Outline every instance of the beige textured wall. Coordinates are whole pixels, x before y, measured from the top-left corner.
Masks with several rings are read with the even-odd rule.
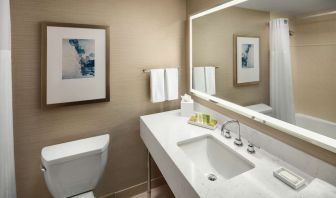
[[[293,59],[293,78],[294,86],[295,106],[297,112],[327,120],[334,122],[336,122],[336,56],[336,15],[305,19],[298,19],[294,21],[295,31],[293,42],[291,42],[291,48]]]
[[[199,66],[212,65],[220,67],[216,71],[216,96],[243,106],[251,105],[260,103],[269,104],[269,29],[267,25],[270,19],[270,13],[235,7],[233,7],[193,20],[193,66]],[[257,85],[251,85],[238,87],[234,87],[233,80],[234,73],[233,70],[234,49],[233,44],[234,40],[233,35],[235,34],[256,36],[260,36],[260,83]]]
[[[302,151],[316,157],[329,163],[336,166],[336,154],[327,150],[323,149],[303,140],[296,138],[283,132],[267,126],[257,122],[244,116],[238,114],[226,109],[222,108],[215,104],[197,97],[198,96],[193,96],[196,102],[198,102],[208,107],[226,115],[234,119],[239,119],[243,123],[272,137],[277,139]],[[204,10],[214,6],[218,3],[218,0],[208,0],[206,5],[203,7],[197,6],[197,3],[201,5],[202,0],[187,0],[188,11],[188,15],[190,15],[201,10]],[[193,9],[196,7],[198,9]]]
[[[14,113],[15,155],[18,198],[39,198],[50,197],[40,170],[40,150],[45,146],[86,137],[107,133],[111,135],[108,164],[103,178],[96,191],[98,196],[123,189],[146,181],[146,149],[139,135],[139,116],[171,109],[179,108],[179,101],[154,104],[149,102],[149,75],[141,72],[143,67],[181,66],[180,92],[184,92],[186,88],[185,59],[185,40],[186,0],[102,0],[98,1],[82,0],[71,1],[65,0],[11,0],[12,28]],[[39,23],[44,21],[93,24],[110,25],[110,50],[111,102],[57,108],[46,110],[40,108],[40,44],[41,33]]]

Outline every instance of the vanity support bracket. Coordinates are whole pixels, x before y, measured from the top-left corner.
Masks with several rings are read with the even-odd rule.
[[[151,198],[151,156],[149,151],[147,149],[147,198]]]

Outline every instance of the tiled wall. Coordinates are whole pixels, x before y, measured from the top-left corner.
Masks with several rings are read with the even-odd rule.
[[[297,112],[326,120],[333,122],[336,122],[336,79],[335,81],[336,71],[335,66],[336,58],[335,54],[336,48],[336,14],[323,16],[307,19],[298,19],[294,21],[294,33],[291,44],[291,49],[293,73],[295,107]]]

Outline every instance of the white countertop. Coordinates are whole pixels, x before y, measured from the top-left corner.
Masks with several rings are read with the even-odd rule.
[[[233,139],[226,139],[220,135],[220,128],[214,131],[188,124],[187,123],[188,118],[179,116],[179,110],[175,110],[146,116],[141,116],[141,123],[144,127],[140,128],[144,142],[156,141],[160,147],[164,150],[168,160],[175,164],[177,168],[182,174],[189,184],[199,197],[209,197],[213,198],[220,197],[226,197],[230,198],[237,197],[268,198],[277,197],[295,198],[312,197],[316,198],[321,197],[330,198],[336,198],[336,188],[333,186],[319,179],[315,179],[287,163],[261,149],[256,149],[256,154],[249,154],[246,150],[248,143],[243,138],[244,147],[238,147],[233,144]],[[227,180],[219,178],[217,181],[209,181],[206,176],[197,169],[193,163],[177,145],[177,142],[200,136],[207,135],[211,135],[231,148],[255,165],[253,169]],[[280,167],[284,167],[301,176],[306,180],[306,185],[298,190],[294,190],[273,176],[273,171]],[[149,139],[146,133],[149,133],[155,138]],[[160,167],[161,163],[157,163],[162,172],[165,167]],[[169,185],[174,181],[166,178]],[[152,150],[157,149],[152,147],[148,149],[152,154]],[[172,189],[175,194],[177,192]]]

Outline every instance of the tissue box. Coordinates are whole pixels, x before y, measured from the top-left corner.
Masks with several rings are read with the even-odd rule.
[[[181,101],[181,116],[185,117],[189,117],[194,114],[194,101],[192,100],[193,101],[184,102],[186,101]]]

